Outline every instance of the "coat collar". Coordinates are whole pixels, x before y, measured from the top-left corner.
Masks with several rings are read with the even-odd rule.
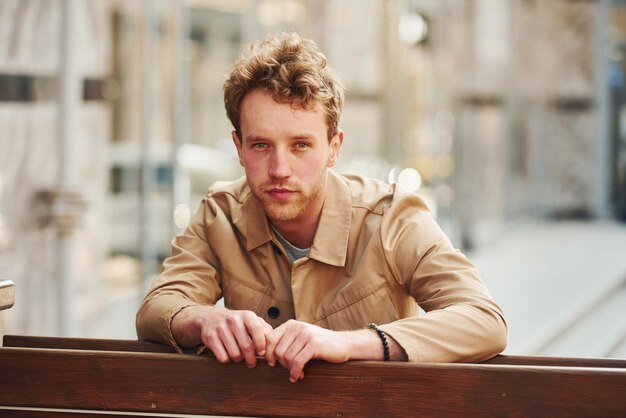
[[[326,197],[324,203],[320,220],[309,255],[309,257],[324,263],[341,267],[345,266],[351,222],[352,212],[352,199],[350,190],[347,184],[336,174],[331,169],[328,172]]]
[[[352,199],[350,190],[347,184],[336,174],[332,170],[328,170],[326,197],[322,209],[320,220],[309,255],[308,257],[327,264],[341,267],[345,266],[350,231]],[[243,201],[238,217],[233,217],[233,222],[247,238],[246,249],[250,251],[272,240],[273,237],[266,214],[258,201],[249,191],[247,196]]]
[[[233,223],[238,227],[246,238],[246,250],[250,251],[272,240],[272,235],[267,217],[260,203],[249,190],[248,195],[243,202],[238,219],[233,219]]]

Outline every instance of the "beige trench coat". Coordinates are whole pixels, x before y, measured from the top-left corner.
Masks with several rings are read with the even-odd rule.
[[[274,235],[263,210],[251,193],[244,178],[223,187],[211,189],[185,231],[174,239],[172,256],[166,260],[137,314],[137,331],[140,339],[162,342],[180,350],[170,331],[171,319],[183,308],[195,305],[214,304],[223,296],[227,308],[251,310],[275,327],[292,318],[335,330],[352,330],[366,327],[371,322],[377,323],[405,349],[410,361],[431,362],[481,361],[497,354],[506,346],[506,324],[501,310],[491,297],[474,266],[451,243],[435,222],[421,198],[384,183],[355,176],[342,176],[329,171],[327,195],[318,228],[309,255],[290,264],[283,248]],[[419,315],[420,306],[426,313]]]

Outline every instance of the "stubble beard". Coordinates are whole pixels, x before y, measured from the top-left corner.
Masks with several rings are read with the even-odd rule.
[[[286,222],[295,220],[303,214],[310,205],[318,196],[323,186],[326,179],[326,169],[324,168],[318,175],[311,189],[307,190],[303,190],[295,184],[271,182],[261,185],[255,185],[249,184],[252,194],[257,198],[266,214],[272,221],[279,222]],[[277,185],[287,188],[295,192],[291,199],[285,202],[279,202],[266,195],[264,191]]]

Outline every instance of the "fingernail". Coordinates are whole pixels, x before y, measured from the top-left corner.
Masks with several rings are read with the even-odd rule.
[[[256,367],[256,363],[252,363],[254,364],[248,364],[247,366],[248,368],[252,368]]]
[[[263,356],[265,355],[265,351],[264,349],[260,351],[259,351],[258,355]]]
[[[290,376],[290,379],[289,379],[291,383],[296,383],[297,379],[291,378]]]

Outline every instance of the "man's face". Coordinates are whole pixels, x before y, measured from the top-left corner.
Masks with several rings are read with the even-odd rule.
[[[243,138],[238,138],[234,131],[232,135],[239,155],[240,162],[245,170],[249,186],[253,194],[260,202],[269,218],[275,222],[296,221],[302,218],[319,216],[323,202],[326,188],[327,168],[334,165],[344,136],[341,131],[328,142],[325,116],[319,105],[312,110],[305,110],[288,103],[278,103],[267,93],[260,89],[249,92],[243,99],[240,111],[240,125]]]

